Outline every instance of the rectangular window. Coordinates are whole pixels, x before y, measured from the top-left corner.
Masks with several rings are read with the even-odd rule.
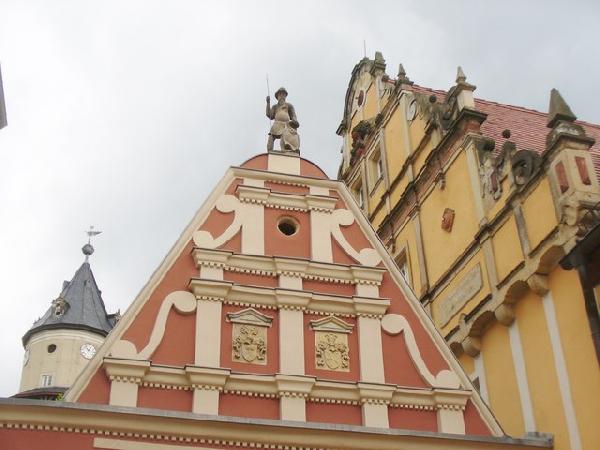
[[[376,162],[376,180],[378,180],[382,178],[383,174],[383,163],[381,157],[379,157]]]
[[[51,374],[42,374],[41,377],[41,386],[43,387],[47,387],[52,386],[52,378],[53,378]]]
[[[380,150],[378,150],[369,157],[367,166],[369,191],[370,194],[373,195],[375,189],[381,181],[384,175],[384,170],[382,154]]]
[[[400,254],[396,256],[395,261],[399,269],[402,276],[409,286],[411,285],[410,274],[410,269],[406,252],[404,249]]]
[[[353,184],[351,189],[354,196],[360,208],[363,209],[364,207],[364,198],[363,191],[362,180],[359,180]]]

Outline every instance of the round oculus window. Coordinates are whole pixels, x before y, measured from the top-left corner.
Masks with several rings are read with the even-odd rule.
[[[54,344],[50,344],[49,346],[48,344],[47,351],[49,353],[54,353],[56,350],[57,346]]]
[[[297,233],[299,226],[298,222],[294,219],[290,217],[283,217],[278,220],[277,227],[281,233],[287,236],[291,236]]]

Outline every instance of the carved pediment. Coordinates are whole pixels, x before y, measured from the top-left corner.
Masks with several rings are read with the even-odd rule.
[[[340,333],[344,333],[348,334],[352,332],[354,325],[346,322],[338,317],[333,316],[329,316],[322,319],[309,321],[311,328],[315,331],[323,331]]]
[[[235,313],[228,313],[227,318],[228,322],[239,324],[254,325],[254,326],[269,327],[272,325],[273,318],[261,313],[253,308],[248,308]]]

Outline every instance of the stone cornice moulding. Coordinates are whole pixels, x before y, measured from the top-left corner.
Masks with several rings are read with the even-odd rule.
[[[110,358],[104,358],[104,368],[108,377],[111,381],[114,380],[137,383],[137,384],[141,383],[143,378],[150,368],[150,361],[129,360]]]
[[[299,211],[321,211],[331,213],[335,208],[338,199],[334,197],[322,195],[302,194],[294,194],[278,192],[273,192],[271,189],[259,187],[243,185],[238,185],[236,189],[240,201],[248,203],[262,204],[267,207],[279,209]]]
[[[201,389],[210,389],[212,388],[221,391],[225,386],[227,379],[230,375],[230,369],[207,368],[187,365],[184,370],[188,380],[192,388]]]
[[[383,404],[401,408],[430,410],[443,409],[463,409],[472,394],[469,390],[434,388],[405,388],[390,384],[321,380],[309,375],[300,376],[280,374],[272,375],[262,375],[231,373],[231,369],[201,367],[189,365],[182,368],[153,365],[148,361],[126,360],[105,358],[104,363],[105,370],[120,380],[134,382],[149,388],[186,390],[197,389],[217,390],[226,394],[267,398],[278,398],[293,393],[313,401],[322,401],[328,403],[360,405],[367,402]]]
[[[538,247],[538,251],[534,256],[522,261],[520,265],[507,276],[491,299],[484,299],[484,303],[463,327],[457,327],[451,331],[447,339],[449,344],[459,344],[466,353],[475,355],[479,353],[479,349],[472,344],[481,334],[478,329],[485,325],[481,323],[484,317],[497,321],[507,326],[515,319],[510,315],[514,315],[513,307],[528,290],[541,297],[548,290],[546,275],[542,272],[546,272],[545,266],[554,266],[562,256],[563,252],[556,249],[562,249],[565,243],[560,234],[554,238],[543,240]]]
[[[219,267],[229,270],[268,276],[287,275],[296,275],[304,279],[351,284],[361,284],[380,285],[382,280],[385,269],[381,268],[357,265],[348,265],[320,262],[296,258],[236,254],[230,251],[195,247],[192,251],[193,258],[198,268],[202,266]]]
[[[233,313],[227,313],[227,321],[232,323],[252,325],[256,326],[265,327],[271,327],[273,321],[273,317],[261,313],[253,308],[247,308],[240,311]]]
[[[349,450],[396,450],[400,447],[412,450],[426,448],[430,450],[507,450],[529,450],[552,447],[552,439],[547,435],[525,438],[470,436],[392,429],[377,429],[358,426],[292,422],[260,419],[237,419],[174,411],[166,415],[164,411],[145,408],[116,407],[103,405],[16,399],[0,399],[0,429],[54,432],[98,436],[95,440],[114,438],[114,442],[127,445],[141,439],[170,450],[178,445],[189,443],[193,445],[230,446],[253,448],[295,448],[299,450],[331,450],[343,447]]]
[[[382,298],[370,298],[354,296],[350,297],[322,294],[306,291],[277,288],[238,285],[231,282],[194,278],[189,282],[190,289],[198,300],[210,300],[228,302],[236,304],[251,304],[263,307],[279,309],[311,310],[333,314],[348,314],[378,317],[386,313],[391,300]]]
[[[306,398],[310,393],[316,382],[316,378],[311,376],[299,376],[276,374],[275,377],[278,393],[281,395],[297,394],[295,395]]]
[[[310,326],[312,330],[317,331],[332,332],[350,334],[355,326],[337,317],[333,316],[328,316],[321,319],[315,320],[310,320]]]

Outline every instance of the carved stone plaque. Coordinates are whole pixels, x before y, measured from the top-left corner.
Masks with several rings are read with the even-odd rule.
[[[349,358],[348,335],[343,333],[315,331],[315,362],[317,369],[346,372],[349,372]]]
[[[454,315],[463,307],[465,303],[476,295],[482,287],[481,265],[477,264],[476,266],[469,270],[459,283],[457,287],[446,296],[438,305],[436,318],[439,326],[445,326]]]
[[[247,309],[234,313],[227,314],[227,320],[233,324],[232,347],[232,360],[238,362],[253,364],[266,365],[267,361],[267,329],[271,326],[273,318],[265,315],[252,308]]]
[[[266,328],[257,326],[241,324],[233,324],[232,358],[234,361],[253,364],[265,365],[267,362],[267,339]]]

